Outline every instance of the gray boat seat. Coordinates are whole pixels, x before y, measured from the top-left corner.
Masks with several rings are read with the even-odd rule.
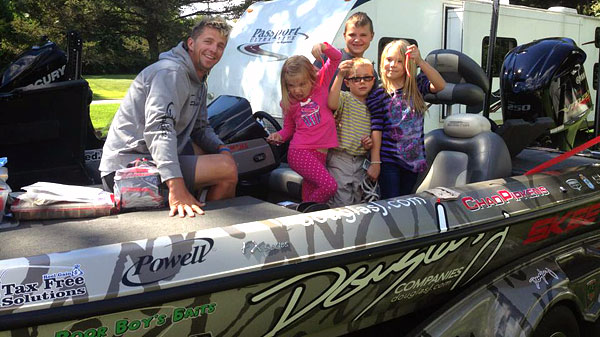
[[[282,163],[279,167],[273,170],[269,173],[267,182],[270,194],[273,196],[272,201],[277,202],[285,200],[294,201],[299,201],[302,199],[301,194],[301,188],[303,177],[289,167],[287,163]]]
[[[417,189],[418,192],[437,187],[448,187],[465,185],[469,183],[510,176],[512,167],[510,154],[506,145],[501,137],[491,131],[491,125],[487,118],[476,114],[454,114],[445,119],[443,129],[433,130],[426,135],[424,141],[429,169],[425,177]]]
[[[445,49],[437,49],[428,54],[425,60],[427,62],[439,72],[446,82],[445,88],[439,92],[426,94],[424,98],[427,102],[434,104],[444,104],[449,105],[458,104],[462,104],[466,105],[469,112],[476,113],[482,110],[486,92],[489,86],[487,77],[481,66],[467,55],[455,50]]]

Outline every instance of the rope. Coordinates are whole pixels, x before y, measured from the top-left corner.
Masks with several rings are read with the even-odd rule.
[[[562,154],[559,156],[545,162],[526,172],[525,176],[533,174],[538,173],[552,166],[557,164],[578,153],[600,142],[600,136],[599,136],[583,144],[578,146],[571,150]]]

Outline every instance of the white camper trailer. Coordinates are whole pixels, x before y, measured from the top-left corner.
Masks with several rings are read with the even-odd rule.
[[[215,98],[220,95],[232,95],[244,97],[249,100],[254,111],[265,111],[276,117],[282,117],[279,103],[281,96],[279,77],[281,67],[286,58],[295,54],[302,54],[312,59],[310,52],[313,43],[326,41],[337,47],[344,47],[343,31],[346,18],[358,11],[366,12],[374,22],[375,37],[365,55],[378,66],[381,50],[388,41],[399,38],[406,38],[416,40],[424,56],[436,49],[454,49],[467,55],[485,68],[492,10],[492,1],[462,0],[418,0],[276,0],[253,4],[235,25],[222,60],[211,72],[209,79],[209,96]],[[500,1],[496,56],[493,63],[494,74],[492,92],[499,88],[498,74],[504,54],[514,47],[539,39],[549,37],[570,37],[587,53],[585,68],[590,75],[599,52],[593,44],[582,44],[594,40],[594,28],[600,25],[600,19],[579,15],[575,10],[561,7],[546,10],[512,5],[507,1]],[[426,132],[440,127],[448,109],[440,106],[432,106],[426,118],[425,128]],[[496,121],[502,121],[502,113],[496,112],[489,116]],[[456,106],[452,111],[457,112],[465,109]],[[595,92],[591,100],[595,103]],[[588,80],[591,89],[591,75]]]

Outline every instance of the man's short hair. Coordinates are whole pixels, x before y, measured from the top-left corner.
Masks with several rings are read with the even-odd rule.
[[[190,34],[190,37],[195,40],[198,36],[202,34],[204,28],[209,27],[215,29],[221,33],[225,38],[228,38],[232,28],[222,17],[212,17],[206,16],[208,17],[203,17],[201,21],[196,24],[193,28]]]

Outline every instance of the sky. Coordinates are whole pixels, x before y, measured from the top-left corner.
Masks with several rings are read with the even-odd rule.
[[[212,10],[219,10],[223,8],[224,7],[224,3],[217,3],[213,4],[195,4],[191,6],[187,6],[182,9],[183,14],[186,14],[194,12],[196,10],[203,10],[209,8]],[[243,3],[243,0],[231,0],[231,2],[235,5],[237,5]]]

